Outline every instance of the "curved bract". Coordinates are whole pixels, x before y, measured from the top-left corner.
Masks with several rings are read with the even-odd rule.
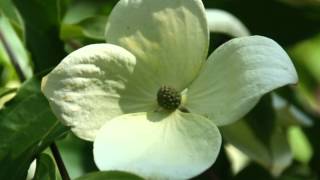
[[[283,49],[275,42],[268,38],[260,36],[252,36],[233,39],[219,47],[210,55],[208,60],[202,71],[198,77],[188,89],[188,99],[186,107],[192,112],[204,115],[213,120],[218,125],[225,125],[240,119],[244,115],[254,106],[263,95],[275,89],[285,85],[297,83],[298,79],[295,69],[289,57]]]

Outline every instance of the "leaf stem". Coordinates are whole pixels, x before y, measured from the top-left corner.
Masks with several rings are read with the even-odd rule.
[[[50,148],[55,160],[58,167],[58,169],[60,173],[62,180],[70,180],[70,177],[64,164],[60,153],[58,149],[56,144],[53,142],[50,146]]]
[[[0,40],[3,44],[6,51],[12,64],[13,65],[20,80],[22,82],[26,80],[26,77],[23,72],[20,66],[17,58],[14,53],[10,47],[10,46],[6,40],[2,31],[0,29]]]

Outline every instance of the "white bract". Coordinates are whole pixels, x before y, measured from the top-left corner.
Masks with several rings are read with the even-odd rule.
[[[239,19],[230,13],[223,10],[217,9],[206,9],[206,13],[208,24],[208,25],[210,32],[227,34],[228,35],[234,37],[236,37],[249,36],[250,34],[249,30],[246,27]]]
[[[96,44],[87,46],[75,51],[69,55],[50,73],[43,79],[42,88],[56,116],[67,125],[71,127],[73,132],[80,138],[94,142],[94,159],[99,169],[128,171],[150,179],[186,179],[197,175],[204,171],[215,162],[221,146],[221,136],[216,126],[229,124],[241,118],[259,101],[260,97],[276,88],[297,82],[297,75],[291,60],[282,48],[274,41],[265,37],[253,36],[233,39],[217,49],[207,58],[209,39],[208,27],[203,3],[199,0],[120,0],[111,13],[106,29],[107,44]],[[167,92],[163,86],[171,87]]]

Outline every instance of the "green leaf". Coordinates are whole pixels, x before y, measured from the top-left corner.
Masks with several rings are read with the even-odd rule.
[[[107,20],[107,16],[93,16],[95,17],[90,17],[83,20],[78,23],[74,24],[65,24],[62,26],[61,33],[61,38],[65,40],[76,38],[87,38],[95,40],[105,41],[104,32],[105,34],[105,28]]]
[[[317,111],[320,111],[319,91],[320,73],[320,62],[319,64],[320,52],[319,44],[320,42],[320,34],[319,34],[311,38],[303,41],[290,48],[289,52],[291,57],[295,60],[295,62],[299,76],[299,83],[297,89],[303,105],[306,106],[311,106],[311,108]]]
[[[275,179],[270,175],[270,173],[257,164],[253,163],[252,163],[244,169],[232,179],[237,180],[249,180],[253,179],[266,180],[271,180]]]
[[[313,125],[313,120],[309,117],[301,110],[297,107],[286,100],[280,96],[279,97],[276,93],[272,94],[273,102],[273,107],[275,108],[277,116],[281,125],[288,127],[292,125],[299,125],[309,127]]]
[[[0,110],[0,163],[3,164],[0,168],[0,179],[13,180],[25,178],[29,165],[34,158],[57,138],[67,131],[67,128],[60,123],[51,112],[49,105],[46,99],[42,94],[40,90],[40,83],[36,78],[32,78],[24,83],[18,92],[16,97],[12,100],[5,104],[4,108]]]
[[[277,180],[318,180],[317,174],[309,167],[302,164],[295,163],[286,170]],[[260,178],[258,179],[260,180]]]
[[[314,153],[309,141],[302,130],[299,126],[292,126],[294,127],[290,127],[288,133],[290,146],[291,146],[293,153],[295,159],[303,164],[308,164],[313,154]]]
[[[14,0],[14,2],[19,11],[20,12],[25,23],[26,37],[27,47],[31,53],[35,68],[36,73],[54,66],[56,66],[65,55],[63,42],[59,38],[60,23],[61,11],[61,7],[60,0],[48,0],[44,1],[38,0],[27,0],[29,1]]]
[[[282,45],[290,45],[295,43],[307,37],[314,35],[320,31],[320,21],[319,6],[313,9],[307,8],[300,8],[291,6],[283,3],[278,0],[269,0],[265,1],[247,0],[236,1],[220,0],[208,0],[203,2],[206,8],[213,8],[222,9],[227,11],[233,14],[241,20],[248,28],[252,34],[257,34],[266,36],[271,38],[275,40]]]
[[[22,30],[22,25],[23,23],[21,17],[13,3],[12,0],[1,0],[0,3],[0,15],[2,14],[6,16],[7,16],[10,21],[10,22],[14,27],[15,29],[19,31],[19,33],[22,33],[23,29]]]
[[[277,176],[287,167],[291,164],[292,158],[292,153],[291,153],[286,134],[286,129],[280,126],[278,121],[277,116],[275,116],[271,102],[271,98],[270,95],[266,95],[260,102],[244,119],[237,122],[229,126],[222,127],[222,133],[224,138],[229,142],[251,158],[270,171],[273,175]]]
[[[47,154],[42,153],[37,159],[37,164],[35,174],[33,180],[56,180],[56,173],[55,164],[52,158]]]
[[[305,40],[297,44],[291,48],[290,49],[290,54],[295,60],[299,65],[305,67],[312,76],[319,82],[320,82],[320,61],[319,63],[320,53],[319,51],[320,49],[319,45],[320,41],[320,34],[317,34],[317,35],[311,38]]]
[[[9,21],[9,19],[4,16],[0,16],[0,28],[3,35],[6,43],[7,43],[8,47],[12,52],[15,59],[14,59],[19,66],[22,72],[23,76],[28,79],[28,78],[32,77],[33,71],[30,64],[30,60],[26,50],[23,43],[11,25]],[[9,54],[8,52],[5,53]],[[11,63],[12,59],[10,62]]]
[[[90,173],[76,179],[77,180],[100,180],[104,179],[109,180],[144,180],[140,177],[129,173],[117,171],[106,171],[104,172],[96,172]]]
[[[0,88],[0,99],[4,96],[5,96],[12,93],[16,92],[18,90],[16,88],[12,88],[2,87],[4,88]]]
[[[17,88],[16,88],[0,87],[0,109],[2,108],[5,103],[6,102],[10,100],[12,98],[13,98],[17,90]]]
[[[306,156],[302,159],[309,161],[308,166],[309,167],[310,167],[313,172],[319,172],[320,153],[316,153],[320,151],[320,143],[319,139],[320,125],[320,119],[317,113],[313,113],[316,111],[310,111],[310,109],[306,109],[306,107],[311,107],[309,106],[303,106],[299,100],[300,97],[295,95],[293,90],[288,88],[282,88],[284,91],[281,92],[281,95],[296,106],[304,110],[304,112],[309,118],[313,120],[313,124],[312,126],[307,128],[303,128],[303,133],[310,144],[312,149],[312,155],[313,155],[310,161],[306,158],[307,156],[303,155]],[[309,146],[307,142],[301,143],[301,140],[305,139],[305,138],[301,136],[302,134],[301,132],[297,143],[296,141],[295,144],[290,143],[292,144],[291,145],[295,154],[295,158],[300,161],[303,160],[298,157],[297,156],[297,150],[301,152],[301,149],[296,149],[296,144],[299,144],[299,146]],[[292,132],[289,132],[290,136],[291,135],[290,139],[292,139]],[[304,152],[309,147],[305,147]],[[297,138],[299,137],[295,137],[293,138]],[[319,176],[320,174],[316,174]]]
[[[219,179],[224,180],[229,180],[232,178],[232,174],[231,163],[226,153],[222,148],[216,160],[213,165],[204,172],[201,174],[197,176],[192,178],[191,180],[210,180],[215,179],[212,177],[219,177]]]
[[[76,24],[86,19],[99,15],[104,15],[104,16],[108,15],[111,11],[113,7],[118,1],[119,0],[110,0],[106,1],[96,0],[89,0],[91,1],[85,0],[73,0],[73,1],[70,5],[63,19],[63,23],[66,24]]]
[[[4,86],[10,81],[14,80],[18,80],[18,78],[15,70],[12,64],[11,63],[6,50],[1,40],[0,43],[0,86]]]
[[[59,148],[62,158],[64,161],[66,167],[71,178],[75,178],[87,173],[95,171],[98,171],[94,163],[92,149],[93,145],[92,142],[90,142],[82,140],[71,133],[70,133],[64,138],[56,142]]]

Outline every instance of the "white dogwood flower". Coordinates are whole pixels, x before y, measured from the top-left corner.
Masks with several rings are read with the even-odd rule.
[[[207,20],[202,2],[197,0],[120,0],[111,13],[106,29],[106,44],[93,44],[75,51],[69,55],[51,72],[43,79],[42,89],[57,117],[72,129],[77,136],[85,140],[94,141],[94,158],[99,170],[118,170],[132,172],[149,179],[186,179],[197,175],[204,171],[215,162],[221,146],[221,137],[217,126],[229,124],[239,119],[255,106],[260,97],[276,88],[289,84],[297,83],[297,76],[294,66],[285,51],[273,40],[260,36],[252,36],[233,39],[219,47],[207,58],[209,39]]]

